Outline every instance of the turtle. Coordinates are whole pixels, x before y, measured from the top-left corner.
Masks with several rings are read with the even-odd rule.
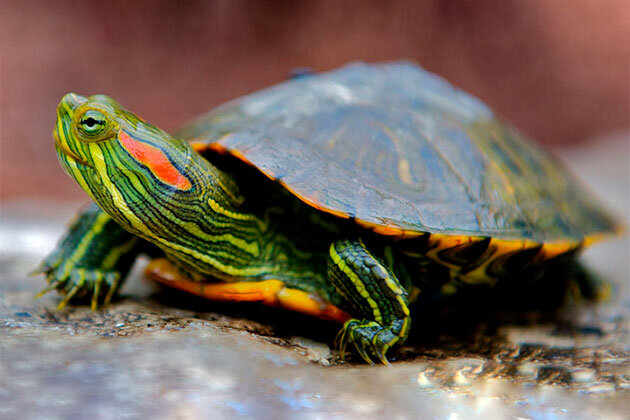
[[[95,202],[81,212],[37,271],[46,275],[48,284],[41,294],[55,289],[63,295],[59,308],[71,301],[90,300],[93,311],[116,296],[136,257],[144,252],[153,258],[145,270],[150,278],[173,288],[216,301],[257,302],[341,323],[337,341],[342,359],[349,344],[367,362],[389,363],[388,350],[402,346],[410,332],[413,304],[453,296],[466,296],[469,290],[489,291],[502,285],[537,288],[542,292],[562,278],[580,279],[584,270],[577,257],[583,248],[620,229],[614,219],[556,158],[528,139],[479,100],[411,61],[354,63],[326,72],[301,75],[219,106],[187,124],[172,135],[132,113],[106,95],[83,96],[68,92],[59,103],[53,136],[58,159],[65,171]]]

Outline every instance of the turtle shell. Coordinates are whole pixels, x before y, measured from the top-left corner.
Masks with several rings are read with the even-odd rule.
[[[329,72],[288,81],[232,101],[195,120],[176,134],[204,147],[233,154],[282,184],[300,199],[319,209],[342,217],[353,218],[360,224],[382,234],[404,237],[415,236],[426,232],[450,235],[481,236],[510,240],[530,240],[538,243],[577,242],[615,230],[615,223],[596,203],[591,196],[558,161],[502,120],[478,99],[453,86],[443,79],[409,62],[373,64],[357,63]]]

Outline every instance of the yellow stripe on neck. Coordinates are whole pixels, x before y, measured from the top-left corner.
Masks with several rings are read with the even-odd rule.
[[[99,145],[100,144],[92,143],[88,145],[94,166],[95,169],[105,188],[110,194],[115,207],[120,210],[135,230],[149,237],[152,236],[151,232],[147,227],[135,214],[128,206],[122,194],[117,187],[111,180],[107,172],[107,165],[102,151]]]

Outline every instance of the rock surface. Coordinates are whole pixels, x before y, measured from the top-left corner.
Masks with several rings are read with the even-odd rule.
[[[44,286],[44,278],[26,276],[49,249],[76,207],[34,202],[4,203],[0,228],[0,418],[90,418],[103,419],[146,418],[295,418],[415,418],[595,418],[624,419],[630,411],[630,300],[628,284],[628,236],[598,245],[584,254],[587,263],[615,286],[615,297],[598,305],[573,304],[554,314],[531,313],[516,318],[500,314],[460,326],[456,318],[428,337],[414,336],[390,368],[340,361],[332,342],[338,326],[252,305],[227,305],[201,301],[142,282],[142,262],[137,266],[120,299],[95,313],[80,305],[56,312],[58,297],[51,293],[36,301],[33,295]],[[620,215],[628,214],[627,155],[619,157],[612,148],[564,155]],[[604,169],[595,163],[613,162]]]

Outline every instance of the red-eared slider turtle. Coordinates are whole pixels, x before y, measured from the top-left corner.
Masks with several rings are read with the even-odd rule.
[[[65,294],[60,306],[74,298],[91,297],[93,308],[115,295],[136,256],[144,252],[162,256],[149,265],[148,272],[162,283],[211,299],[229,301],[257,301],[344,323],[340,338],[341,350],[350,342],[367,362],[376,358],[387,364],[386,351],[406,341],[411,323],[408,305],[429,295],[433,298],[497,284],[531,284],[557,281],[557,267],[566,267],[566,273],[576,273],[575,255],[585,246],[616,229],[613,221],[556,161],[501,120],[483,103],[412,63],[399,62],[372,65],[354,64],[326,73],[297,78],[228,103],[195,120],[173,136],[139,118],[106,96],[65,95],[58,107],[54,137],[58,158],[65,170],[97,203],[82,213],[41,269],[48,277],[49,287]],[[555,276],[544,276],[553,265]]]

